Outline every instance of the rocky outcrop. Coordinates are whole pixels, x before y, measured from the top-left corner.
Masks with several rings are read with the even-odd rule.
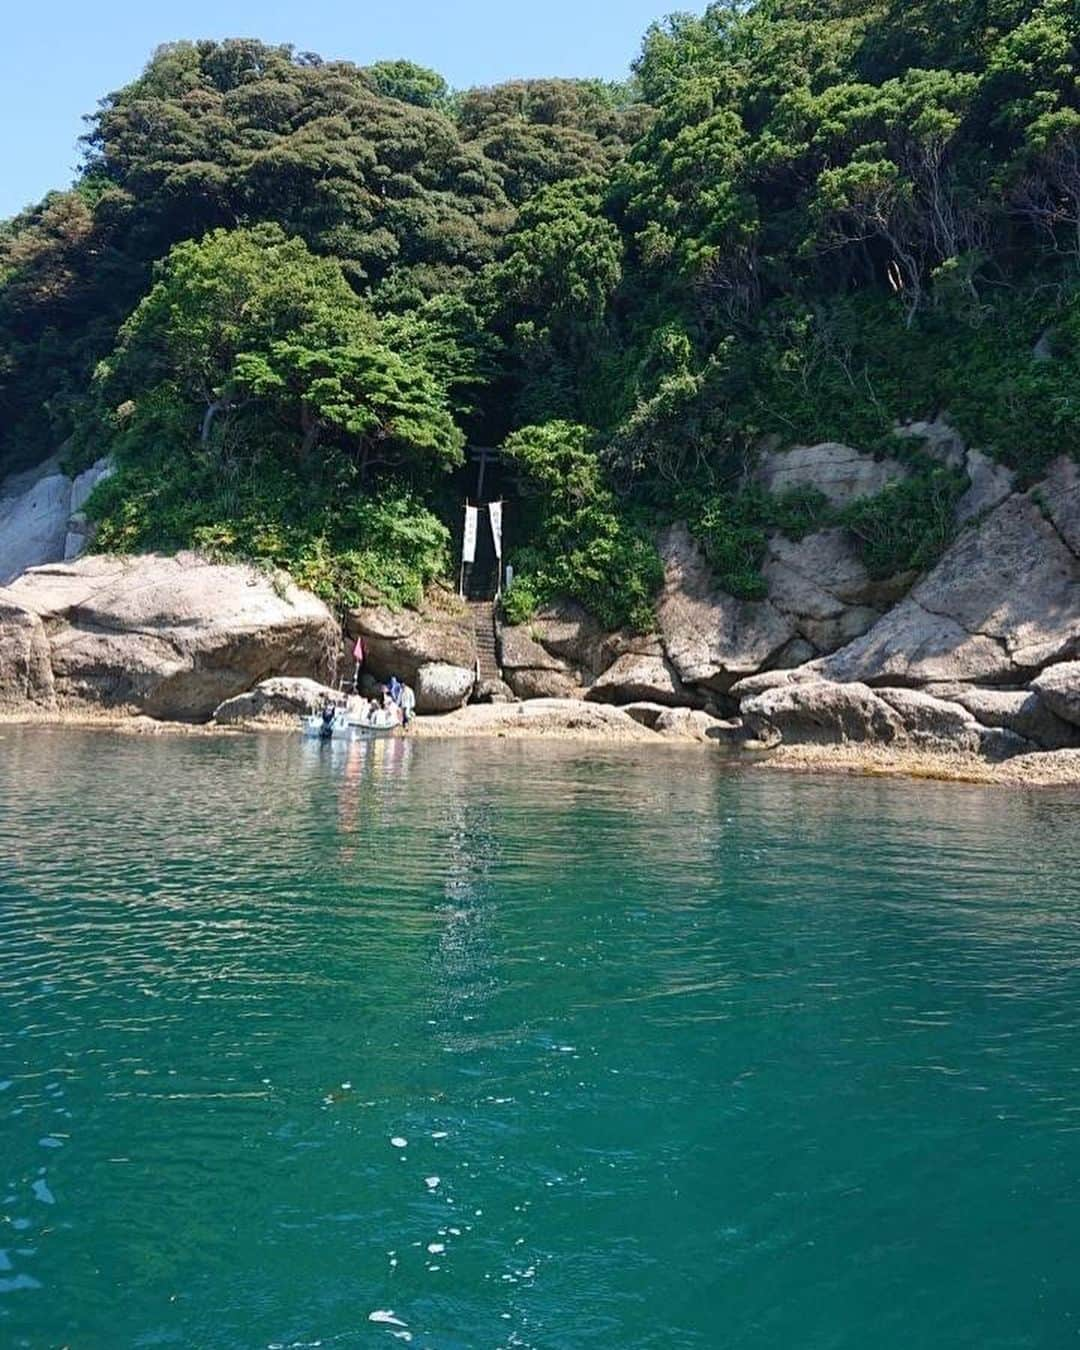
[[[419,666],[416,676],[416,711],[422,714],[447,712],[463,707],[469,700],[476,682],[475,670],[444,662],[427,662]]]
[[[908,574],[883,582],[873,581],[857,552],[849,531],[837,528],[816,532],[796,542],[776,533],[770,537],[767,556],[762,571],[768,585],[770,604],[791,620],[800,636],[813,648],[811,655],[831,652],[867,632],[915,579]]]
[[[505,669],[504,674],[507,683],[518,699],[572,699],[581,697],[581,691],[574,677],[565,671],[550,668]]]
[[[1080,463],[1070,457],[1062,456],[1051,465],[1045,480],[1034,492],[1033,496],[1068,548],[1080,557]]]
[[[1029,494],[1013,496],[976,527],[963,534],[922,582],[864,636],[816,664],[817,673],[832,680],[919,685],[934,682],[1020,683],[1044,665],[1072,654],[1080,643],[1080,561]]]
[[[628,653],[619,657],[592,685],[585,696],[588,701],[618,704],[649,702],[672,707],[701,707],[705,701],[702,695],[684,685],[673,665],[664,656]]]
[[[607,632],[581,605],[571,600],[561,599],[557,603],[543,607],[524,628],[502,630],[503,664],[525,669],[523,660],[507,660],[506,641],[513,641],[514,634],[523,632],[556,664],[532,663],[533,668],[559,669],[579,672],[583,678],[599,675],[619,652],[620,635]]]
[[[336,702],[339,696],[336,690],[315,680],[296,677],[277,677],[260,682],[253,690],[225,701],[214,710],[213,720],[220,725],[233,725],[249,723],[292,723],[299,716],[319,713],[327,702]]]
[[[974,714],[956,702],[931,696],[922,690],[901,687],[872,689],[861,683],[840,684],[813,678],[791,682],[745,696],[740,707],[748,731],[764,743],[795,745],[844,745],[865,743],[911,749],[980,756],[996,761],[1037,750],[1035,742],[1006,727],[983,725]]]
[[[684,525],[671,526],[658,542],[665,569],[665,580],[657,611],[658,626],[666,655],[683,683],[723,692],[741,678],[754,673],[770,663],[797,634],[795,623],[767,601],[755,602],[740,600],[717,589],[705,558]]]
[[[740,710],[748,729],[761,740],[770,740],[776,732],[787,744],[836,744],[868,742],[891,744],[905,739],[904,722],[895,710],[865,684],[834,684],[821,679],[788,683],[743,699]]]
[[[686,708],[663,709],[651,728],[659,735],[670,739],[687,740],[733,748],[744,739],[743,724],[741,720],[724,720],[715,718],[703,711]]]
[[[355,609],[347,616],[346,627],[349,638],[361,636],[364,642],[366,671],[380,681],[388,681],[394,674],[407,683],[418,686],[420,668],[427,664],[446,665],[474,672],[478,656],[472,620],[465,605],[452,596],[441,594],[437,600],[428,600],[420,611],[390,609],[381,605]]]
[[[505,681],[501,680],[482,681],[473,692],[473,700],[478,703],[508,703],[516,701],[516,696],[510,686]]]
[[[1043,672],[1033,683],[1033,688],[1050,712],[1071,726],[1080,727],[1080,660],[1054,665]]]
[[[72,563],[31,569],[0,593],[0,687],[10,691],[31,667],[36,673],[27,679],[28,703],[45,701],[58,708],[98,708],[176,720],[204,721],[224,702],[273,674],[330,677],[339,640],[339,628],[321,601],[283,580],[243,566],[214,564],[192,553],[170,557],[151,555],[122,559],[91,556]]]
[[[1047,750],[1052,750],[1080,746],[1080,726],[1071,724],[1056,715],[1036,689],[1008,690],[953,684],[928,686],[927,692],[939,698],[954,702],[968,710],[983,727],[1004,729]]]
[[[381,605],[351,610],[346,625],[349,638],[362,637],[365,651],[364,671],[369,677],[384,683],[395,675],[415,689],[418,713],[442,713],[462,706],[472,694],[477,682],[478,651],[472,618],[465,605],[449,593],[441,592],[428,598],[420,611],[406,610],[395,611]]]
[[[910,473],[898,460],[887,458],[876,459],[843,444],[830,442],[809,446],[796,446],[786,450],[769,450],[762,456],[755,475],[756,481],[769,492],[777,495],[797,489],[812,488],[822,493],[834,507],[844,507],[859,498],[877,495],[891,484],[903,481]]]
[[[63,471],[58,455],[31,470],[8,478],[0,484],[0,585],[7,584],[28,568],[76,557],[85,549],[90,532],[83,509],[94,487],[113,472],[110,461],[104,458],[74,478]]]
[[[6,592],[0,589],[0,708],[16,710],[26,708],[51,709],[56,706],[55,688],[52,671],[48,639],[43,621],[39,615],[8,598]]]
[[[900,717],[906,738],[914,745],[930,748],[946,748],[976,754],[982,749],[983,730],[970,712],[960,705],[935,698],[922,691],[913,689],[884,688],[877,691],[877,696],[891,707]]]

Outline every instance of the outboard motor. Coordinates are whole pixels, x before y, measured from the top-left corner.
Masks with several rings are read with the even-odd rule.
[[[335,718],[336,718],[336,709],[333,704],[327,702],[324,706],[321,716],[322,720],[322,724],[320,728],[320,738],[324,740],[331,739],[333,735]]]

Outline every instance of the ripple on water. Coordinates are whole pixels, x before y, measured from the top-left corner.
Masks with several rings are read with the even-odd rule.
[[[231,1347],[371,1344],[393,1337],[441,1350],[480,1345],[715,1346],[717,1325],[741,1349],[984,1344],[1005,1348],[1068,1343],[1080,1313],[1065,1253],[1078,1245],[1079,799],[934,785],[737,775],[698,755],[516,743],[321,747],[279,737],[204,742],[9,728],[0,744],[0,1344],[165,1344]]]

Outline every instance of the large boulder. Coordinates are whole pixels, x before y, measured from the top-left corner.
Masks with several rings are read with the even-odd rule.
[[[883,582],[873,580],[856,550],[851,535],[845,529],[835,528],[813,533],[796,542],[778,533],[771,536],[762,570],[773,606],[793,621],[800,635],[818,652],[830,652],[867,632],[883,613],[909,586],[914,577],[905,575]]]
[[[511,687],[502,678],[483,681],[477,685],[472,696],[474,702],[481,703],[511,703],[517,701],[517,697]]]
[[[408,610],[395,611],[381,605],[356,609],[347,616],[347,630],[350,637],[362,636],[364,642],[366,671],[383,682],[393,675],[417,687],[420,668],[427,664],[448,665],[475,671],[478,655],[473,621],[465,605],[448,596],[441,605],[429,600],[420,611]]]
[[[468,702],[476,683],[475,668],[468,668],[444,662],[428,662],[419,667],[416,674],[416,712],[421,713],[446,713],[462,707]]]
[[[885,487],[908,478],[908,470],[900,461],[887,458],[876,459],[846,445],[830,442],[809,446],[796,446],[786,450],[769,450],[761,457],[756,473],[757,482],[772,494],[779,494],[801,488],[813,488],[823,493],[833,507],[843,507],[859,498],[878,495]]]
[[[512,626],[503,626],[498,633],[500,665],[504,671],[539,670],[567,672],[570,668],[570,663],[549,651],[536,637],[531,624]]]
[[[665,582],[657,608],[658,624],[666,654],[683,684],[698,684],[724,693],[737,681],[762,669],[787,646],[797,633],[796,624],[767,601],[742,601],[717,589],[705,558],[684,524],[676,524],[664,532],[658,543],[665,570]]]
[[[589,675],[597,675],[611,662],[610,643],[616,641],[582,605],[571,600],[563,598],[539,609],[527,626],[528,634],[550,658],[559,663],[557,667],[535,663],[534,668],[571,668]]]
[[[620,704],[651,702],[673,707],[701,706],[705,702],[702,696],[684,685],[673,665],[664,656],[627,653],[616,660],[593,684],[586,695],[587,701]]]
[[[663,711],[653,724],[653,730],[659,735],[670,739],[689,740],[729,747],[735,747],[745,738],[742,720],[724,720],[715,718],[703,711],[686,708],[671,708]]]
[[[150,555],[128,558],[87,557],[76,562],[31,569],[0,594],[0,600],[39,618],[47,638],[56,706],[103,708],[173,720],[205,721],[221,703],[273,675],[303,675],[330,678],[340,634],[325,604],[287,581],[246,566],[217,564],[191,553],[169,557]]]
[[[31,470],[12,476],[0,483],[0,585],[6,584],[29,568],[78,556],[85,548],[91,533],[83,509],[94,487],[113,472],[111,461],[103,458],[73,479],[64,472],[58,454]]]
[[[1033,689],[1053,714],[1071,725],[1080,727],[1080,660],[1053,665],[1043,672],[1033,683]]]
[[[1058,717],[1036,689],[1008,690],[955,684],[928,687],[926,691],[936,697],[953,701],[968,710],[983,727],[1005,729],[1046,750],[1067,748],[1080,746],[1080,727]]]
[[[546,668],[518,668],[504,671],[506,682],[518,699],[527,700],[538,699],[553,700],[567,700],[581,697],[581,692],[572,675],[562,670]]]
[[[864,684],[835,684],[820,679],[788,683],[743,699],[741,712],[748,729],[761,740],[769,740],[776,732],[786,744],[843,744],[851,742],[871,742],[885,744],[905,741],[906,735],[903,720],[891,706]]]
[[[913,744],[927,748],[953,749],[978,754],[982,745],[982,729],[972,714],[959,704],[935,698],[920,690],[901,688],[883,688],[875,691],[878,697],[892,708],[900,717],[907,737]]]
[[[29,708],[52,709],[56,702],[48,639],[43,621],[39,615],[14,602],[5,591],[0,590],[0,708],[23,710]]]
[[[1019,683],[1045,664],[1072,654],[1080,643],[1080,563],[1030,495],[1012,497],[975,528],[963,533],[929,574],[863,637],[814,664],[819,674],[831,680],[922,685],[933,682]]]
[[[336,702],[339,696],[336,690],[315,680],[299,677],[276,677],[260,682],[253,690],[225,701],[215,709],[212,720],[221,725],[232,725],[255,722],[274,723],[294,721],[296,717],[320,712],[327,702]]]

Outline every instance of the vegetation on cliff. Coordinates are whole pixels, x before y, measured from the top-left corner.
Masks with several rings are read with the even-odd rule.
[[[811,496],[778,501],[745,484],[761,441],[841,440],[881,448],[898,420],[947,411],[961,433],[1033,480],[1053,455],[1080,443],[1080,25],[1073,0],[720,0],[700,18],[677,16],[653,26],[628,84],[541,79],[455,94],[437,74],[402,60],[364,68],[250,41],[179,43],[159,50],[138,80],[104,100],[91,121],[79,181],[0,227],[0,471],[35,460],[66,441],[75,460],[110,451],[120,470],[92,501],[105,546],[130,549],[191,544],[286,565],[323,595],[345,601],[375,591],[405,603],[452,563],[449,528],[461,493],[452,480],[467,441],[505,445],[520,485],[510,518],[519,581],[509,603],[518,617],[557,590],[577,596],[608,623],[646,626],[660,576],[650,531],[661,519],[688,518],[724,586],[739,595],[758,595],[765,530],[801,533],[827,521],[852,528],[874,573],[928,564],[948,541],[950,505],[963,483],[929,463],[908,483],[840,518]]]

